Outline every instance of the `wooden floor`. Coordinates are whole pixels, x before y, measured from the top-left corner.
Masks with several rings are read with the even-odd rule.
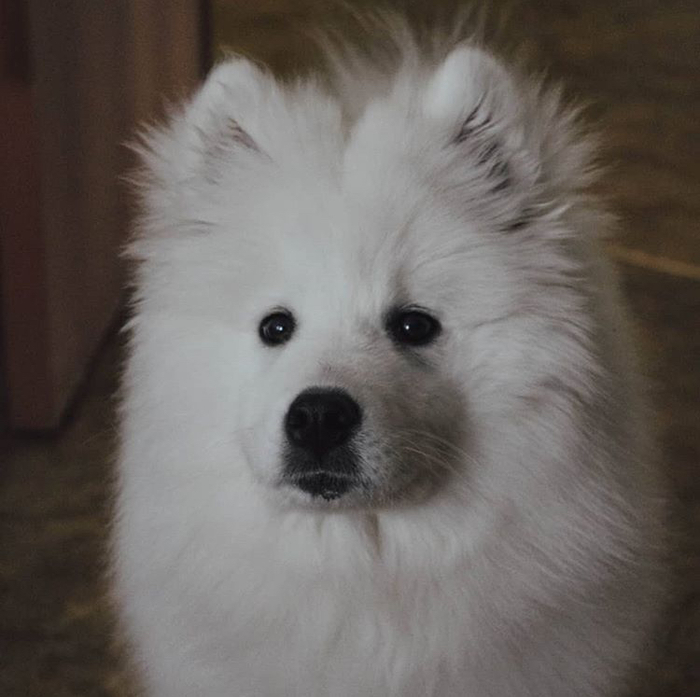
[[[571,93],[593,101],[589,114],[603,123],[607,162],[613,164],[602,185],[621,215],[623,230],[614,251],[622,260],[625,287],[638,321],[654,392],[662,450],[674,490],[674,510],[679,532],[677,559],[680,584],[636,697],[700,697],[700,104],[700,2],[694,0],[533,0],[524,3],[512,28],[556,77],[565,79]],[[110,639],[113,619],[105,595],[103,568],[115,422],[113,398],[121,350],[115,339],[106,348],[85,395],[63,433],[51,440],[13,439],[3,445],[0,472],[0,695],[23,697],[124,697],[129,694],[128,679]],[[303,26],[329,10],[322,0],[216,0],[216,36],[238,49],[267,60],[281,71],[310,59],[307,45],[290,29],[293,21]],[[406,3],[419,12],[421,1]]]

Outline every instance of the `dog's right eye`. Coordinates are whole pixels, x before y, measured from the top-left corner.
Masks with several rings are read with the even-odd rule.
[[[295,320],[291,313],[284,311],[278,311],[267,316],[262,320],[259,326],[259,335],[263,343],[268,346],[278,346],[288,341],[293,334],[295,327]]]

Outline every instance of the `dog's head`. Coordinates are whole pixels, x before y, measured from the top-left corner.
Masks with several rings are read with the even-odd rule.
[[[532,86],[522,90],[496,60],[482,51],[462,46],[436,64],[418,70],[399,65],[392,80],[366,97],[359,116],[349,121],[342,101],[308,82],[286,87],[252,64],[237,58],[217,67],[201,90],[167,128],[148,134],[144,149],[144,232],[131,248],[140,261],[137,298],[142,332],[161,326],[166,337],[153,352],[179,384],[181,428],[197,428],[205,459],[208,439],[230,449],[231,467],[247,467],[261,488],[284,501],[317,506],[366,506],[417,500],[449,486],[468,488],[483,453],[527,417],[549,390],[575,398],[583,384],[572,361],[587,361],[585,302],[574,275],[584,262],[586,241],[575,218],[588,153],[570,140],[571,120],[561,115],[556,98]]]

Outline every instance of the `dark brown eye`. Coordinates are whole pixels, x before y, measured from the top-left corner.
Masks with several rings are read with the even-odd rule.
[[[291,313],[284,311],[278,311],[267,316],[262,320],[259,326],[259,335],[263,343],[268,346],[278,346],[288,341],[293,334],[295,327],[295,320]]]
[[[439,321],[425,312],[417,310],[402,310],[392,313],[387,322],[387,330],[394,341],[399,344],[409,346],[423,346],[429,344],[437,337],[441,330]]]

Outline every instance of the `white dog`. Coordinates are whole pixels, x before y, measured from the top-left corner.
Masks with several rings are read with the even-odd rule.
[[[131,352],[125,379],[115,542],[115,578],[123,619],[148,696],[160,697],[608,697],[618,694],[647,642],[660,600],[663,507],[616,281],[600,250],[611,221],[591,195],[591,146],[555,93],[513,71],[468,40],[426,52],[403,36],[400,53],[377,64],[348,52],[331,85],[311,80],[284,85],[243,58],[225,61],[166,127],[150,132],[143,150],[143,224],[131,250],[137,264]]]

